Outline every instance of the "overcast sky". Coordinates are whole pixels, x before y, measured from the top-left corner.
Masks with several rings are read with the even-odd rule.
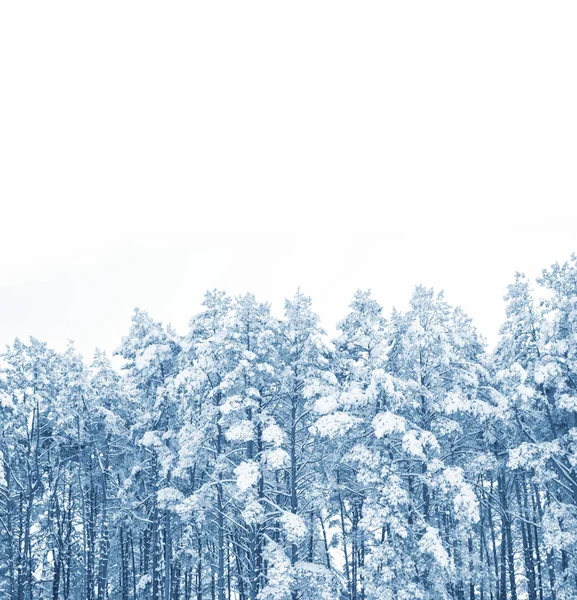
[[[215,286],[235,294],[250,290],[280,313],[283,299],[299,287],[311,296],[329,332],[343,315],[356,288],[370,288],[388,312],[393,305],[404,308],[417,282],[445,290],[449,302],[463,306],[486,337],[494,343],[504,312],[503,296],[517,269],[532,275],[577,251],[577,5],[573,2],[338,2],[297,1],[233,2],[3,2],[0,8],[0,345],[34,334],[61,349],[69,337],[90,357],[96,344],[110,352],[128,330],[132,308],[138,306],[184,333],[190,316],[199,311],[204,291]]]

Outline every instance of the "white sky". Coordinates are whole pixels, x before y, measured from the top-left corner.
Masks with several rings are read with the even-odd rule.
[[[0,4],[0,345],[31,334],[60,347],[72,337],[86,356],[97,345],[111,351],[128,330],[132,308],[137,305],[184,333],[189,317],[200,309],[204,289],[218,287],[235,294],[251,290],[278,310],[298,286],[310,295],[328,330],[345,314],[354,289],[370,287],[385,308],[404,307],[416,283],[444,289],[450,302],[464,306],[484,335],[494,342],[504,311],[502,296],[516,269],[532,274],[577,250],[577,4],[570,2],[417,2],[264,1],[154,2],[5,2]]]

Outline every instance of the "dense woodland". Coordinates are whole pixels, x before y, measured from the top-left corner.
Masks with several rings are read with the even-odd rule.
[[[15,341],[0,359],[0,598],[12,600],[402,600],[425,599],[491,600],[565,600],[577,597],[577,256],[567,262],[545,270],[535,286],[519,273],[506,292],[506,317],[497,347],[490,351],[466,314],[432,290],[417,286],[407,311],[386,315],[368,292],[357,292],[334,340],[325,335],[309,298],[299,293],[286,302],[282,319],[250,294],[235,298],[214,290],[206,294],[202,312],[191,319],[189,332],[182,337],[138,309],[117,352],[124,367],[118,371],[101,351],[88,366],[72,347],[60,354],[39,340]]]

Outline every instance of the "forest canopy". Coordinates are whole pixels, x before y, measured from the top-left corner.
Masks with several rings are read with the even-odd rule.
[[[183,336],[137,309],[116,353],[123,364],[118,370],[100,350],[88,365],[72,346],[60,353],[38,340],[16,341],[0,356],[0,598],[15,600],[443,600],[568,600],[577,598],[577,256],[565,262],[546,269],[535,283],[517,273],[505,296],[506,315],[495,350],[489,350],[466,313],[429,288],[416,286],[408,310],[386,314],[368,291],[357,291],[332,340],[326,335],[308,297],[299,292],[285,303],[282,319],[251,294],[234,297],[211,290]]]

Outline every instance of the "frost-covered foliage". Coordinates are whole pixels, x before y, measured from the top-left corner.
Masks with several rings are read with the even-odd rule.
[[[577,595],[577,257],[544,271],[538,283],[544,290],[544,301],[536,302],[530,282],[520,273],[508,289],[506,317],[497,349],[490,355],[468,317],[432,290],[417,286],[405,312],[394,311],[387,319],[369,291],[357,291],[335,339],[328,340],[308,298],[299,292],[287,302],[281,319],[251,294],[233,298],[218,290],[206,293],[202,312],[191,319],[188,333],[182,337],[138,309],[117,352],[124,368],[117,372],[102,351],[87,366],[72,347],[59,354],[37,340],[17,341],[0,357],[0,597],[12,600],[193,600],[522,600],[569,600]]]

